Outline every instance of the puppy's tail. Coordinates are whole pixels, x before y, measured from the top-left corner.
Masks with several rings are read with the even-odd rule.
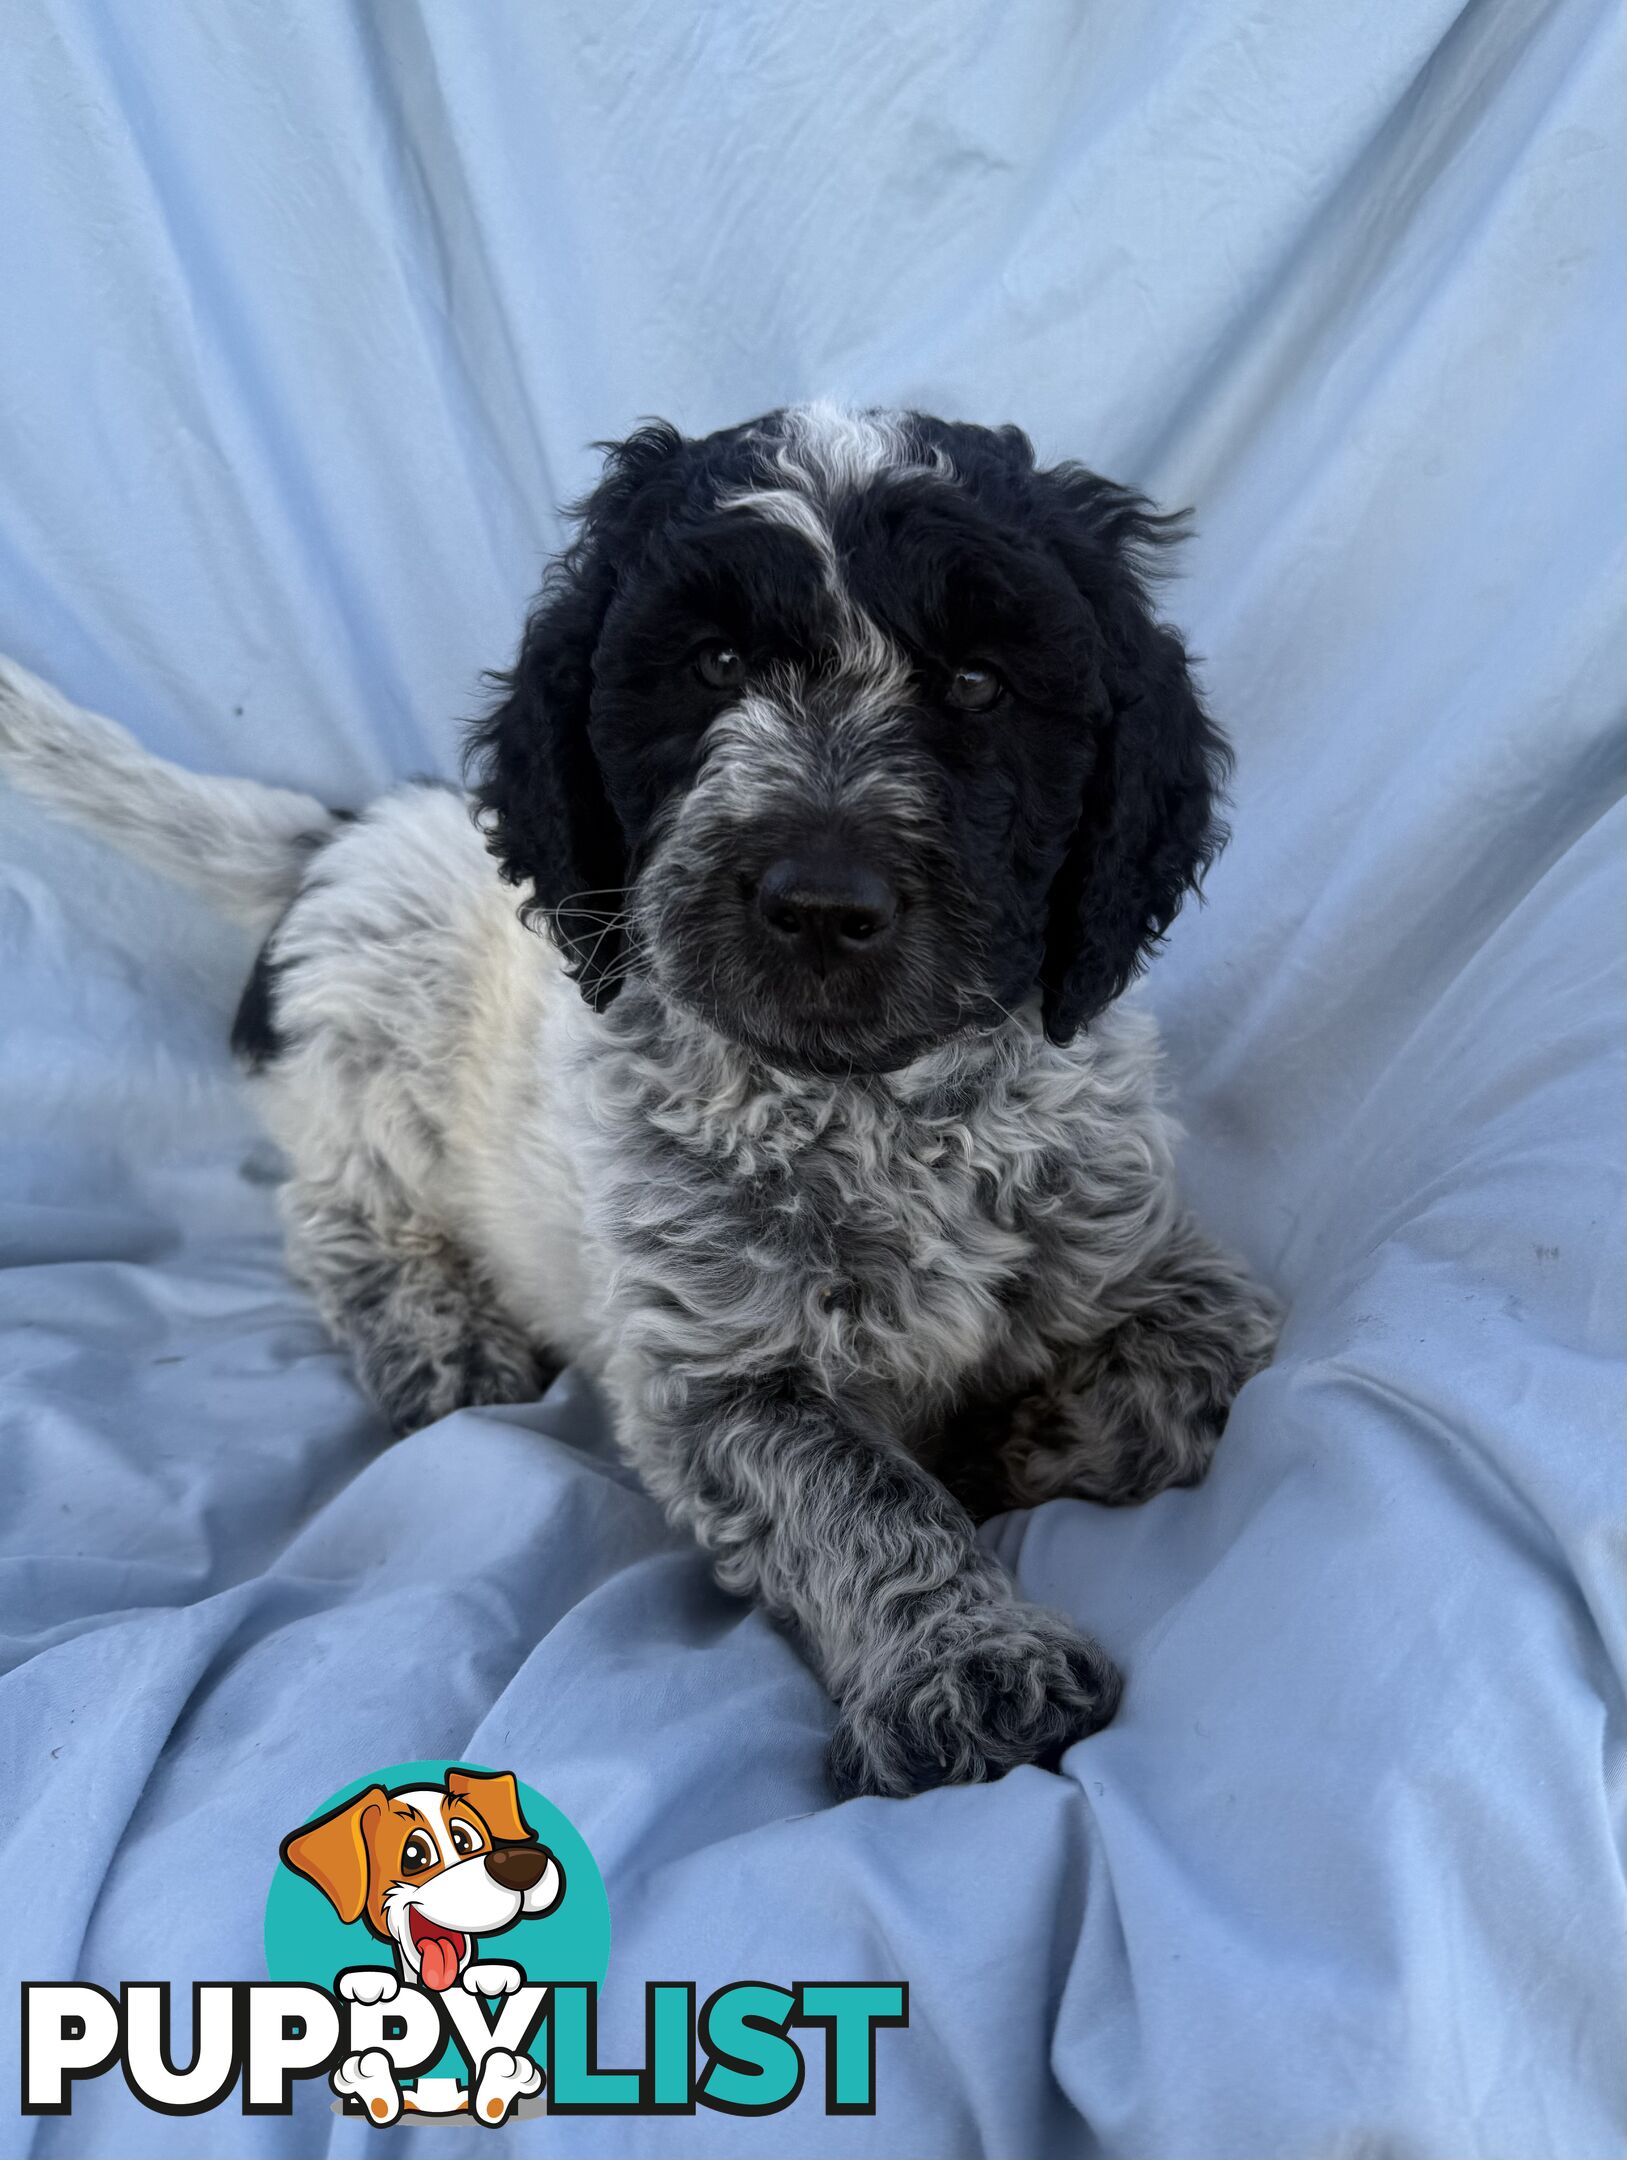
[[[199,776],[148,753],[115,722],[81,709],[17,663],[0,655],[0,776],[78,825],[91,829],[134,859],[206,895],[225,912],[254,926],[268,926],[295,895],[311,855],[334,831],[338,817],[314,797],[246,780]]]

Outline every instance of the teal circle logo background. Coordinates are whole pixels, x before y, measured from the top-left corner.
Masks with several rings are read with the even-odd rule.
[[[609,1907],[603,1881],[590,1850],[570,1820],[542,1794],[515,1775],[525,1820],[540,1842],[554,1854],[565,1876],[565,1896],[549,1916],[521,1920],[500,1933],[479,1938],[480,1959],[519,1964],[530,1983],[583,1982],[599,1986],[607,1969],[611,1935]],[[331,1990],[337,1973],[362,1966],[398,1970],[391,1945],[372,1934],[362,1921],[346,1925],[321,1891],[277,1860],[264,1916],[266,1963],[271,1979],[312,1984]],[[491,1767],[457,1758],[437,1758],[400,1763],[378,1769],[339,1788],[303,1818],[312,1821],[370,1788],[440,1785],[451,1768],[493,1775]],[[459,2052],[451,2046],[427,2075],[468,2075]],[[540,2034],[530,2050],[540,2064],[544,2059]],[[302,1826],[290,1821],[288,1833]]]

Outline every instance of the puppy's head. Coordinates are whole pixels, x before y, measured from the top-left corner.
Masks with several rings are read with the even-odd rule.
[[[361,1919],[375,1936],[396,1946],[406,1976],[437,1992],[451,1985],[472,1956],[476,1937],[502,1931],[523,1917],[540,1917],[556,1908],[566,1887],[559,1865],[526,1824],[513,1775],[451,1770],[442,1787],[371,1788],[286,1837],[280,1851],[286,1864],[316,1885],[347,1925]]]
[[[668,998],[790,1071],[887,1070],[1037,994],[1050,1038],[1065,1042],[1132,979],[1221,842],[1215,807],[1227,750],[1196,696],[1180,641],[1151,614],[1146,579],[1172,526],[1139,497],[1070,464],[1042,470],[1021,432],[819,406],[786,410],[697,442],[657,423],[608,450],[603,481],[579,510],[577,538],[550,573],[501,704],[472,734],[472,778],[492,851],[530,913],[547,922],[586,998],[602,1009],[634,969]]]

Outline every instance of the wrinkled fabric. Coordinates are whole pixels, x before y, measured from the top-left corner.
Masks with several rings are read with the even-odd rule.
[[[527,2122],[503,2133],[518,2154],[1605,2156],[1627,2126],[1623,1861],[1622,578],[1621,16],[1596,0],[1370,8],[947,0],[930,10],[756,0],[335,7],[312,0],[43,1],[7,14],[0,85],[0,645],[172,757],[359,802],[400,774],[447,770],[603,438],[656,411],[698,431],[815,391],[1004,421],[1198,516],[1168,601],[1238,748],[1231,846],[1152,971],[1195,1205],[1290,1301],[1280,1358],[1241,1399],[1208,1484],[1123,1513],[1063,1500],[989,1530],[1023,1587],[1097,1631],[1130,1675],[1120,1718],[1048,1772],[896,1803],[832,1804],[821,1767],[831,1708],[787,1641],[710,1580],[615,1458],[589,1388],[569,1375],[541,1407],[466,1413],[392,1447],[279,1260],[271,1158],[235,1087],[224,1038],[251,949],[196,903],[0,797],[0,1915],[0,2004],[26,1979],[254,1978],[276,1842],[337,1786],[381,1764],[446,1753],[517,1770],[573,1816],[601,1862],[615,1920],[601,2059],[641,2061],[646,1979],[907,1979],[910,2027],[880,2036],[878,2113],[827,2119],[817,2074],[785,2117]],[[51,2156],[372,2153],[312,2088],[287,2119],[146,2114],[116,2076],[80,2087],[71,2118],[25,2123],[0,2099],[0,2151]],[[3,2010],[0,2095],[17,2094],[12,2007]]]

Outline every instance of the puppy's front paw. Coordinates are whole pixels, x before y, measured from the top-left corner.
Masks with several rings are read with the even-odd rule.
[[[511,1962],[493,1962],[472,1964],[461,1975],[461,1985],[466,1992],[488,1998],[505,1997],[523,1985],[525,1977],[520,1967]]]
[[[1123,1684],[1105,1652],[1058,1617],[1036,1608],[1015,1604],[959,1612],[915,1646],[905,1663],[884,1669],[844,1702],[830,1750],[831,1775],[839,1793],[903,1796],[940,1785],[987,1781],[1024,1762],[1053,1766],[1066,1746],[1110,1722]]]
[[[416,1432],[464,1407],[527,1403],[539,1398],[558,1370],[541,1359],[523,1342],[489,1334],[469,1337],[441,1355],[404,1355],[392,1341],[362,1359],[363,1380],[399,1437]]]
[[[400,1990],[399,1978],[395,1972],[384,1968],[364,1967],[345,1970],[337,1977],[337,1991],[345,2000],[366,2005],[374,2005],[392,2000]]]

